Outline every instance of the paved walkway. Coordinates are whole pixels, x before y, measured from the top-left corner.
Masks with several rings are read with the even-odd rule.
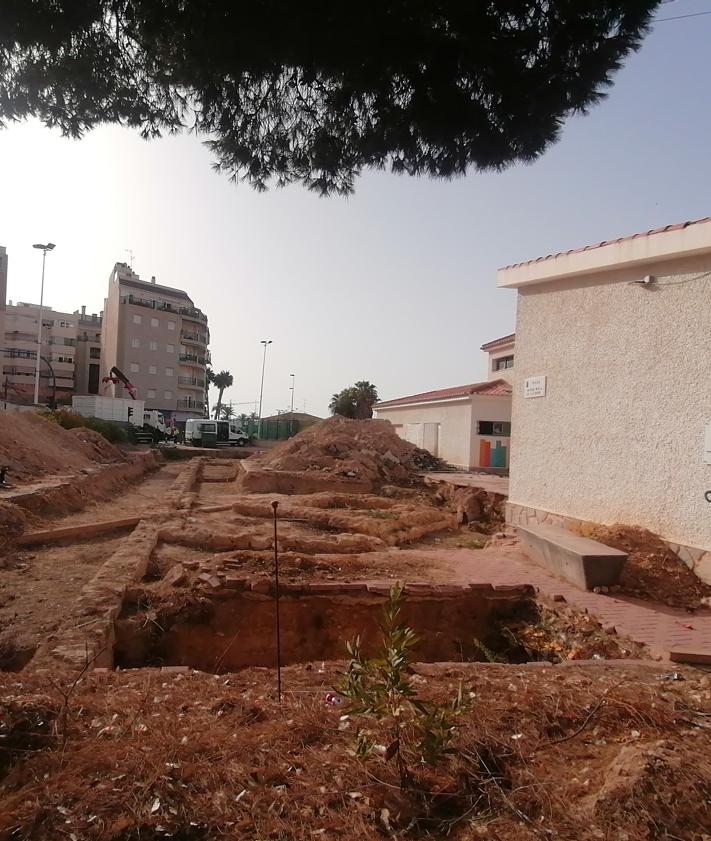
[[[448,549],[398,550],[403,554],[407,553],[420,558],[432,556],[433,580],[445,579],[455,582],[485,582],[495,585],[512,585],[529,584],[549,596],[562,595],[569,604],[586,609],[606,627],[614,626],[618,632],[648,646],[654,655],[668,659],[672,649],[688,649],[707,655],[711,663],[711,611],[705,609],[693,615],[682,610],[626,597],[604,595],[581,590],[555,577],[529,559],[514,541],[506,544],[480,550]]]

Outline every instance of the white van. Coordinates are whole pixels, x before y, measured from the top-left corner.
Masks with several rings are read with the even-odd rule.
[[[249,442],[249,437],[234,421],[201,419],[194,418],[186,420],[185,435],[185,444],[189,446],[246,446]],[[203,444],[203,433],[205,433],[205,441]]]

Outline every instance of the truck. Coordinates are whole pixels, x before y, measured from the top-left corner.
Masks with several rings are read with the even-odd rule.
[[[142,433],[149,433],[154,440],[162,440],[166,434],[166,426],[163,414],[159,411],[145,409],[145,401],[126,398],[105,397],[97,395],[73,395],[72,400],[72,411],[85,417],[92,417],[116,422],[133,427],[139,438]]]
[[[224,446],[246,446],[249,442],[249,437],[233,420],[213,420],[205,418],[191,418],[186,421],[185,432],[185,444],[189,446],[205,446],[209,447]]]

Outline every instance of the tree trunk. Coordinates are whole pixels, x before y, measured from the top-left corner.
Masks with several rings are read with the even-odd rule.
[[[222,405],[222,399],[224,390],[224,386],[219,389],[218,400],[215,409],[215,419],[218,419]]]

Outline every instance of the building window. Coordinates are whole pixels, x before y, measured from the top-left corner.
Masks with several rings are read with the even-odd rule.
[[[502,357],[493,360],[493,370],[496,371],[507,369],[510,369],[514,367],[514,355]]]
[[[168,400],[172,399],[172,392],[168,390],[167,390],[165,391],[164,392],[164,399]]]
[[[63,321],[59,321],[55,322],[57,327],[66,328],[71,328],[74,326],[71,322]]]
[[[151,327],[159,327],[159,320],[156,318],[151,318]]]
[[[495,435],[505,437],[509,437],[511,433],[511,422],[478,421],[477,428],[477,433],[480,435]]]
[[[157,374],[157,367],[153,365],[150,365],[148,369],[149,374]]]
[[[174,353],[175,349],[174,345],[172,344],[167,344],[166,347],[166,352],[169,353]]]
[[[167,324],[169,330],[175,330],[176,323],[173,321],[168,321]]]
[[[90,358],[93,359],[100,359],[101,352],[100,349],[101,348],[93,347],[91,348],[90,349]]]
[[[174,369],[171,367],[166,367],[165,370],[165,376],[170,377],[174,376]]]
[[[140,348],[141,342],[140,344],[140,339],[136,338],[132,338],[131,343],[132,348]]]
[[[99,382],[100,366],[97,364],[89,364],[88,391],[91,394],[99,394]]]
[[[141,324],[142,322],[142,316],[138,314],[134,314],[133,317],[133,323],[136,324]]]
[[[147,397],[150,398],[155,398],[156,394],[156,393],[155,389],[148,389],[147,392]]]
[[[158,347],[158,343],[156,341],[152,341],[149,343],[149,347],[151,351],[157,351]]]
[[[136,373],[140,372],[140,368],[139,364],[135,363],[130,363],[130,370],[132,373]]]

